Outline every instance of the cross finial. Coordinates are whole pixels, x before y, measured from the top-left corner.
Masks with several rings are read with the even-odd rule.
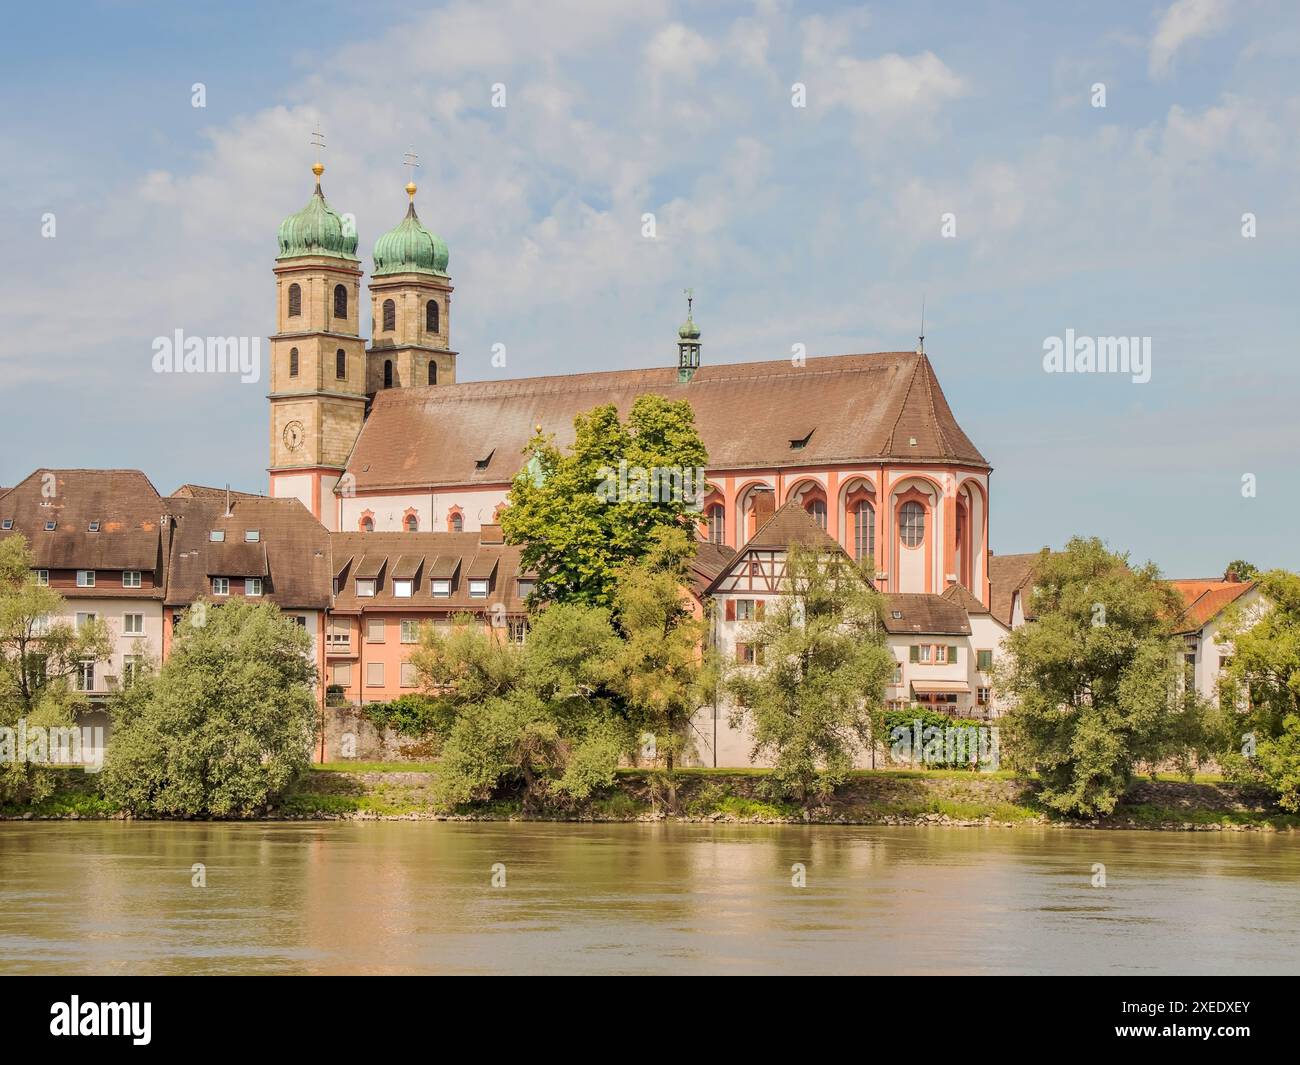
[[[693,288],[688,288],[683,290],[688,300],[688,318],[692,318],[693,299],[694,293]]]
[[[409,167],[411,176],[406,187],[409,196],[413,199],[417,188],[414,181],[415,170],[421,166],[418,160],[418,156],[413,150],[412,144],[404,156],[403,165]]]
[[[318,122],[311,136],[311,143],[316,149],[316,158],[312,168],[319,182],[319,178],[325,169],[320,158],[321,152],[325,147],[325,138]]]

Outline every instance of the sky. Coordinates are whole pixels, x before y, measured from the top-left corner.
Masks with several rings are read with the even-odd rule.
[[[325,132],[323,190],[334,209],[355,215],[362,259],[406,211],[404,154],[417,153],[420,219],[449,243],[458,381],[674,364],[686,287],[694,288],[705,363],[730,362],[915,348],[925,302],[925,347],[959,423],[992,465],[991,548],[1010,554],[1093,534],[1174,576],[1212,576],[1235,558],[1296,569],[1300,517],[1297,330],[1300,230],[1300,7],[1289,0],[1177,0],[1173,3],[833,3],[502,0],[154,4],[117,2],[6,6],[0,61],[0,485],[44,467],[140,467],[164,494],[189,481],[265,492],[269,421],[266,379],[154,373],[154,338],[174,335],[267,337],[274,329],[276,226],[310,197],[313,129]],[[1149,338],[1150,373],[1049,372],[1044,353],[1066,338]]]

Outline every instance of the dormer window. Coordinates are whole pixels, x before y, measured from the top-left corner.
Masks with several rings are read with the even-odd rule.
[[[484,457],[476,460],[476,470],[482,471],[487,469],[491,461],[494,454],[494,449]]]
[[[255,543],[260,541],[260,530],[254,529],[248,529],[244,531],[244,542],[249,543]]]
[[[451,594],[451,579],[446,579],[436,578],[431,580],[431,596],[437,598],[448,598]]]
[[[471,579],[469,582],[469,598],[487,598],[489,587],[489,579]]]
[[[375,580],[371,579],[356,579],[356,596],[360,598],[367,597],[374,597],[376,584]]]
[[[789,443],[792,450],[801,450],[805,448],[809,442],[812,435],[815,429],[810,429],[808,433],[801,438],[795,439],[791,439]]]
[[[902,612],[897,610],[891,611],[891,616],[893,620],[901,620],[903,616]]]
[[[7,531],[13,529],[13,519],[4,519],[0,524],[0,529]]]
[[[44,527],[47,532],[54,532],[57,526],[57,521],[50,520],[52,521],[46,521]]]
[[[93,570],[78,570],[76,576],[76,585],[80,588],[93,588],[96,584],[96,572]]]
[[[101,523],[98,521],[91,521],[88,525],[88,532],[97,533],[100,531]]]
[[[209,537],[210,542],[216,542],[220,543],[225,541],[225,530],[217,530],[210,530]]]
[[[413,581],[405,579],[399,579],[393,581],[393,594],[395,598],[411,598]]]

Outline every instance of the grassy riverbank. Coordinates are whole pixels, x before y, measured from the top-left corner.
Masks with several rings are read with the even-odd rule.
[[[1036,800],[1034,785],[1006,773],[977,774],[949,771],[860,771],[831,797],[804,810],[798,803],[770,797],[766,771],[687,769],[676,773],[674,801],[665,774],[643,770],[620,770],[615,788],[580,805],[545,809],[533,819],[588,821],[682,820],[846,824],[929,824],[1011,827],[1028,824],[1051,824],[1069,827],[1192,830],[1300,830],[1300,817],[1281,813],[1263,794],[1246,792],[1212,777],[1189,782],[1167,779],[1136,781],[1112,816],[1096,821],[1078,821],[1048,814]],[[315,767],[269,816],[273,819],[523,819],[521,801],[508,799],[452,809],[438,807],[433,794],[434,766],[426,763],[339,763]],[[94,777],[70,771],[68,785],[32,807],[0,807],[0,817],[73,819],[119,817],[123,814],[96,794]]]

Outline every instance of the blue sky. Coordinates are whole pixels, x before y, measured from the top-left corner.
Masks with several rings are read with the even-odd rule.
[[[960,422],[993,465],[992,548],[1011,553],[1094,533],[1175,575],[1210,575],[1236,556],[1296,569],[1297,487],[1297,237],[1300,233],[1300,14],[1291,2],[836,4],[627,2],[314,3],[183,5],[122,2],[13,7],[0,52],[0,229],[7,237],[0,293],[0,400],[4,414],[0,485],[42,466],[139,466],[166,492],[187,480],[264,491],[267,433],[266,382],[152,373],[152,338],[170,334],[264,336],[273,330],[275,227],[311,193],[309,133],[318,120],[327,135],[325,192],[335,208],[355,214],[363,253],[403,215],[406,147],[421,155],[419,212],[450,245],[460,380],[672,363],[684,287],[695,287],[706,362],[787,358],[796,343],[813,355],[912,348],[925,297],[927,349]],[[1151,337],[1152,378],[1044,373],[1043,342],[1070,329],[1079,335]],[[656,215],[656,240],[641,236],[643,213]],[[793,83],[806,85],[807,107],[791,106]],[[506,85],[506,108],[489,105],[495,83]],[[190,105],[194,82],[206,86],[206,108]],[[505,344],[507,367],[492,366],[493,344]],[[56,237],[42,237],[44,214],[56,215]],[[942,236],[943,215],[955,215],[956,237]],[[1255,215],[1255,237],[1241,235],[1244,214]]]

